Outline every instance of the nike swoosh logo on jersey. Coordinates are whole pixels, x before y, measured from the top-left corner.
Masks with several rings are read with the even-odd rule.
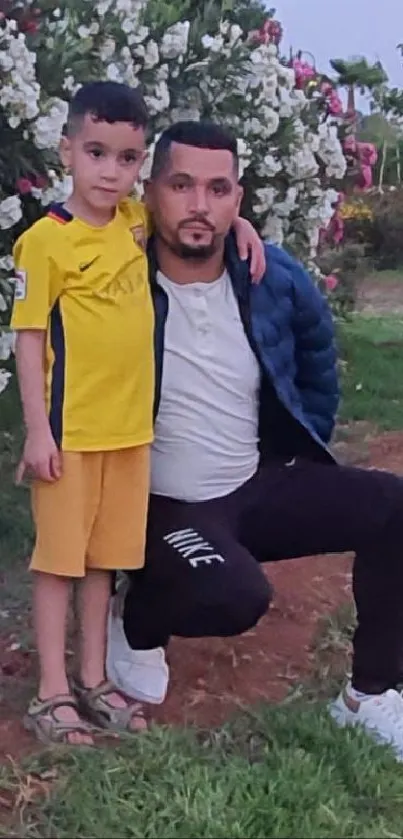
[[[79,267],[79,271],[82,273],[89,269],[99,258],[99,256],[97,256],[88,262],[80,263]]]

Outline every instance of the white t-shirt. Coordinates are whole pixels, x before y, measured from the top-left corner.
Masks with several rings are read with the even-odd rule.
[[[225,273],[216,281],[209,283],[175,284],[159,272],[156,279],[168,295],[169,307],[165,330],[161,399],[155,429],[151,466],[151,489],[153,493],[191,502],[208,500],[228,494],[252,477],[258,466],[258,412],[260,380],[259,366],[246,337],[229,275]]]

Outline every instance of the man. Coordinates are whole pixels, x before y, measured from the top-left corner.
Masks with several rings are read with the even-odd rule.
[[[165,131],[157,144],[147,198],[155,222],[155,235],[150,248],[151,280],[156,319],[155,338],[156,367],[155,436],[152,458],[152,481],[145,570],[131,574],[122,617],[110,616],[108,667],[113,681],[134,698],[157,703],[163,701],[169,681],[165,650],[170,637],[231,636],[248,630],[268,610],[272,592],[259,564],[266,561],[355,550],[353,589],[359,618],[354,643],[352,678],[330,709],[338,724],[363,724],[380,740],[392,743],[397,756],[403,760],[403,699],[396,689],[403,635],[403,482],[392,474],[336,466],[328,448],[338,402],[338,392],[332,322],[326,303],[302,267],[282,250],[270,245],[266,246],[267,272],[260,285],[252,287],[247,264],[240,261],[229,231],[241,203],[236,142],[222,127],[182,122]]]

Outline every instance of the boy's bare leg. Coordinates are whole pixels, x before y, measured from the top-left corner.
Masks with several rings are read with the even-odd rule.
[[[111,573],[99,570],[87,570],[86,577],[81,581],[79,589],[79,598],[81,641],[81,682],[85,688],[97,688],[105,679],[107,622],[111,591]],[[128,703],[119,692],[108,694],[107,700],[110,705],[116,708],[126,708]],[[131,726],[133,730],[146,728],[146,722],[140,718],[134,712]]]
[[[33,585],[33,611],[34,625],[39,661],[40,674],[38,696],[40,700],[47,700],[59,695],[69,695],[70,691],[65,664],[65,649],[67,614],[71,582],[70,578],[39,572],[34,572]],[[55,718],[63,722],[78,722],[79,717],[74,708],[61,706],[54,711]],[[68,742],[72,744],[93,743],[90,735],[77,731],[68,735]]]

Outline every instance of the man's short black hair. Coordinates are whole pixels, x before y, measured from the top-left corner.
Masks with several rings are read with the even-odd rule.
[[[86,115],[91,115],[96,121],[112,123],[122,122],[131,124],[135,128],[146,128],[148,121],[147,109],[143,98],[138,88],[133,88],[125,84],[112,81],[93,81],[85,84],[79,89],[70,103],[66,129],[67,136],[72,136],[79,130]]]
[[[228,150],[233,156],[235,172],[238,176],[239,162],[236,138],[229,129],[216,123],[205,121],[181,121],[172,125],[162,133],[155,147],[151,174],[151,178],[157,178],[166,167],[169,161],[172,143],[177,143],[201,149],[218,150]]]

